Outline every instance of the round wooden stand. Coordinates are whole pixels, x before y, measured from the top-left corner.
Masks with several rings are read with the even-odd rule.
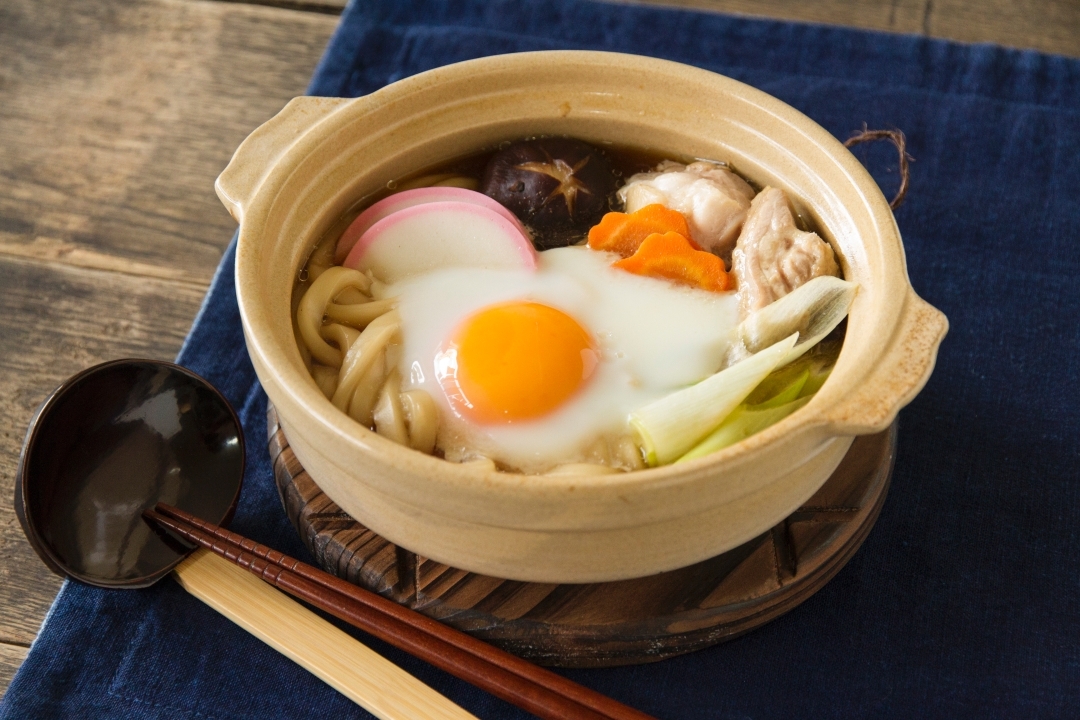
[[[796,607],[829,581],[859,548],[875,522],[886,495],[894,459],[896,424],[881,434],[856,438],[844,460],[822,488],[803,506],[771,530],[733,550],[691,566],[639,579],[595,584],[547,584],[510,581],[464,571],[418,556],[383,539],[342,512],[317,486],[296,459],[271,407],[268,414],[269,445],[277,486],[286,512],[319,565],[325,570],[541,665],[569,667],[601,667],[650,662],[704,648],[747,632]]]

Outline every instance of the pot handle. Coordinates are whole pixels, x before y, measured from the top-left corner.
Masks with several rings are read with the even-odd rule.
[[[883,431],[894,421],[899,410],[913,400],[929,379],[935,365],[938,348],[948,330],[949,323],[945,315],[917,295],[913,289],[909,289],[891,345],[881,361],[863,380],[857,390],[826,412],[824,419],[829,427],[838,435],[862,435]]]
[[[219,198],[237,222],[241,222],[244,212],[258,192],[269,173],[279,158],[303,136],[321,121],[352,99],[303,96],[294,98],[276,115],[253,131],[238,147],[227,166],[218,177],[215,183],[215,189]]]

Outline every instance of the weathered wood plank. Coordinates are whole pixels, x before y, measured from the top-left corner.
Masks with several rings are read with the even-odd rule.
[[[215,0],[219,2],[230,2],[264,6],[277,8],[339,15],[344,10],[348,0]]]
[[[921,33],[928,0],[892,0],[886,3],[879,0],[818,0],[811,2],[796,0],[631,0],[645,4],[653,4],[746,15],[776,19],[839,25],[875,30],[905,33]]]
[[[0,338],[0,482],[0,564],[0,642],[30,644],[61,582],[42,564],[27,544],[10,503],[21,442],[31,415],[43,398],[64,378],[92,364],[117,357],[134,356],[167,359],[173,358],[202,299],[203,288],[186,284],[62,266],[52,266],[0,257]]]
[[[294,96],[302,93],[337,19],[328,15],[238,4],[176,0],[41,3],[34,0],[10,0],[0,5],[0,133],[4,150],[0,155],[0,253],[205,283],[210,277],[236,225],[214,195],[213,181],[242,139]]]
[[[26,656],[29,648],[23,646],[0,643],[0,698],[2,698],[15,673],[22,663]]]
[[[638,2],[742,14],[779,19],[840,25],[882,31],[918,34],[964,42],[990,42],[1012,47],[1033,49],[1080,58],[1080,4],[1072,0],[985,0],[975,3],[959,0],[827,0],[808,2],[797,0],[633,0]]]
[[[933,0],[933,5],[926,22],[925,31],[932,36],[967,42],[991,42],[1019,48],[1028,48],[1080,58],[1080,4],[1074,0],[984,0],[975,4],[964,0]]]
[[[185,0],[42,3],[14,0],[0,5],[0,277],[0,497],[11,499],[18,452],[29,416],[43,397],[63,378],[94,363],[128,354],[170,359],[179,347],[235,224],[213,194],[213,180],[244,136],[303,90],[337,20],[331,16],[262,7]],[[25,542],[9,502],[0,502],[0,641],[24,645],[32,641],[59,585]],[[24,653],[11,651],[0,677],[0,689],[5,688]]]

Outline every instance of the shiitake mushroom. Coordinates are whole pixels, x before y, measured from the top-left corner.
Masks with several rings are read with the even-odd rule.
[[[532,231],[534,244],[540,250],[572,244],[583,237],[608,209],[608,199],[616,187],[616,179],[608,160],[599,149],[579,140],[559,137],[548,137],[539,139],[515,142],[497,152],[487,164],[481,184],[480,190],[509,209]]]

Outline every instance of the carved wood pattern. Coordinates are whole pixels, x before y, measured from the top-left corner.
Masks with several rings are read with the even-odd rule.
[[[859,548],[876,520],[887,493],[895,453],[896,425],[880,434],[857,438],[836,472],[809,501],[776,527],[736,549],[694,565],[640,579],[594,584],[550,584],[509,581],[452,568],[395,546],[353,520],[326,497],[295,458],[271,408],[268,414],[269,447],[278,488],[285,510],[318,565],[330,572],[539,664],[568,667],[600,667],[649,662],[696,650],[739,636],[798,606],[831,579]]]

